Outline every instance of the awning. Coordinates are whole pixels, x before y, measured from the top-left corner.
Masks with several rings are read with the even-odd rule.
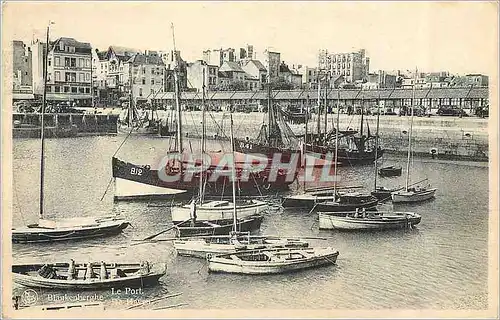
[[[20,100],[27,100],[34,99],[34,94],[26,93],[13,93],[13,99]]]
[[[47,93],[47,100],[56,101],[73,101],[79,99],[90,99],[93,97],[89,94],[90,95],[72,94],[68,94],[60,93],[62,94],[52,93]]]

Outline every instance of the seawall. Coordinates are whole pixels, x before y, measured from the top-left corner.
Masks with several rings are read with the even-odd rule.
[[[432,116],[430,117],[414,117],[413,126],[412,145],[413,153],[421,156],[442,159],[483,161],[488,161],[488,119],[469,117],[457,118],[459,117]],[[379,144],[389,153],[407,153],[410,122],[410,117],[385,115],[379,117]],[[259,133],[260,128],[267,118],[265,113],[233,113],[234,133],[237,138],[256,138]],[[218,112],[206,113],[206,133],[209,138],[228,136],[230,122],[229,113]],[[201,129],[201,111],[184,112],[183,127],[183,135],[199,136]],[[341,113],[339,121],[341,131],[348,128],[359,130],[361,119],[360,115],[349,116]],[[376,116],[364,116],[364,134],[366,134],[369,126],[371,134],[376,134]],[[289,124],[295,134],[303,134],[305,130],[305,124]],[[314,114],[308,125],[308,132],[317,132],[317,119]],[[336,115],[329,114],[327,124],[328,131],[332,128],[332,121],[336,121]],[[321,131],[324,132],[324,119],[320,120]]]

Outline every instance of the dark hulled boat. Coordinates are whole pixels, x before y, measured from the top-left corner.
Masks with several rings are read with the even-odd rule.
[[[384,177],[401,176],[402,172],[402,167],[400,166],[388,166],[381,168],[377,171],[379,175]]]
[[[219,223],[207,221],[187,221],[175,226],[177,237],[202,236],[219,235],[227,235],[235,228],[233,222]],[[259,230],[264,216],[260,215],[254,215],[237,220],[236,227],[238,232],[249,232]]]

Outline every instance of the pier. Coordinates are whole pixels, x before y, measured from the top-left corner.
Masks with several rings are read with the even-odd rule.
[[[74,137],[84,135],[96,135],[117,134],[117,125],[118,115],[114,114],[92,114],[70,113],[49,113],[44,115],[45,127],[45,134],[49,137]],[[35,113],[13,113],[13,138],[39,138],[41,131],[41,114]]]

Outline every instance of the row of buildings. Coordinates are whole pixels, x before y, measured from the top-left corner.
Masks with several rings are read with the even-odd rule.
[[[290,65],[283,61],[280,53],[272,50],[266,50],[259,56],[252,45],[248,45],[244,48],[209,49],[202,52],[201,59],[190,62],[183,60],[180,52],[142,50],[111,45],[105,50],[93,49],[90,43],[78,41],[74,38],[62,37],[50,43],[47,63],[48,67],[47,100],[56,103],[67,103],[80,106],[103,105],[121,105],[131,98],[137,103],[149,103],[166,92],[173,92],[175,88],[174,68],[177,68],[178,83],[181,90],[199,92],[205,84],[207,91],[258,91],[264,89],[266,83],[270,82],[273,88],[282,90],[299,89],[314,89],[319,86],[333,88],[359,88],[374,89],[406,87],[445,87],[488,86],[488,77],[483,75],[453,76],[446,72],[423,74],[414,74],[398,71],[388,72],[384,71],[370,72],[370,60],[363,49],[358,51],[345,53],[331,53],[326,50],[320,50],[318,57],[318,66]],[[46,44],[36,40],[29,44],[13,40],[13,100],[35,99],[43,95],[43,63]]]

